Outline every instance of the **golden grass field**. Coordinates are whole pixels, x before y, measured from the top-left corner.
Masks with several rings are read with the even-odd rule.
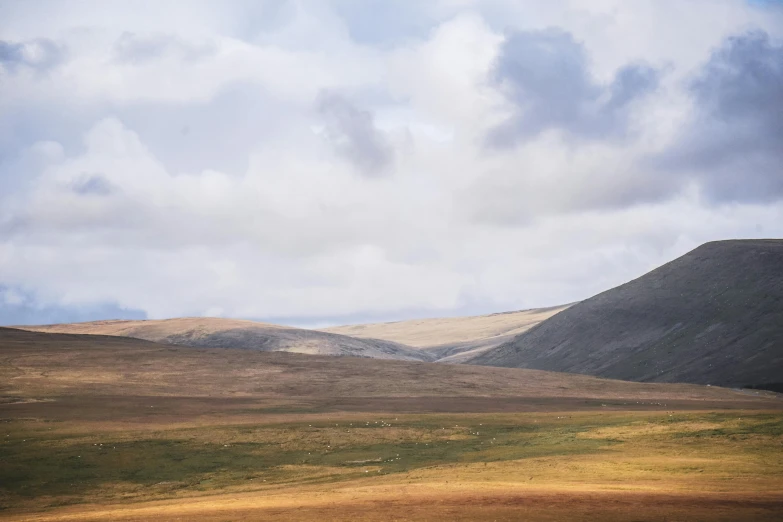
[[[780,520],[783,515],[783,399],[771,393],[686,385],[642,384],[536,371],[169,346],[115,337],[55,335],[0,329],[0,518],[4,520],[702,520]]]
[[[362,338],[375,338],[391,341],[437,353],[443,352],[445,362],[462,362],[468,358],[479,354],[510,339],[558,313],[570,305],[477,316],[416,319],[383,323],[336,326],[322,331]],[[449,355],[449,348],[460,347],[467,348],[466,352],[462,352]]]
[[[218,318],[189,317],[160,320],[109,320],[75,323],[29,326],[19,327],[25,330],[52,333],[83,334],[130,337],[156,341],[160,341],[170,336],[188,334],[195,331],[197,336],[203,336],[224,330],[249,327],[253,326],[274,329],[286,328],[278,325],[245,320]]]

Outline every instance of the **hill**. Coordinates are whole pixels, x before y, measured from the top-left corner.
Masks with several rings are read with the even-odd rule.
[[[783,385],[783,240],[734,240],[707,243],[635,280],[578,303],[511,340],[471,360],[475,364],[572,372],[619,379],[650,382],[685,382],[739,387],[748,386],[778,389]]]
[[[526,404],[536,406],[542,399],[585,407],[607,407],[606,401],[628,400],[692,402],[702,409],[708,400],[718,403],[752,401],[777,405],[779,400],[766,398],[765,394],[746,394],[727,389],[684,384],[650,384],[601,379],[589,376],[530,370],[387,360],[347,357],[343,358],[237,349],[210,349],[174,346],[121,337],[46,333],[0,328],[0,395],[5,403],[35,400],[29,407],[59,410],[70,415],[94,415],[103,408],[116,413],[127,402],[119,399],[140,400],[143,409],[154,403],[143,397],[157,397],[162,405],[195,399],[216,401],[220,411],[228,412],[233,400],[245,407],[248,403],[277,405],[293,401],[310,407],[348,409],[379,409],[476,411],[514,409]],[[73,400],[86,401],[91,408],[66,408]],[[53,404],[45,401],[57,397]]]
[[[433,355],[440,362],[461,362],[507,341],[568,307],[566,306],[543,308],[468,317],[432,318],[382,323],[339,326],[321,330],[323,331],[361,338],[371,338],[387,340],[418,348]]]
[[[19,329],[42,332],[118,336],[131,337],[161,343],[213,348],[235,348],[265,351],[280,351],[337,356],[351,356],[384,359],[415,360],[432,360],[430,355],[397,343],[374,339],[356,339],[342,335],[244,320],[216,318],[193,317],[161,320],[116,320],[36,326],[20,326]]]

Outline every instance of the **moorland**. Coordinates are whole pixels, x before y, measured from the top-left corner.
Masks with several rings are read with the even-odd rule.
[[[121,337],[40,333],[0,328],[0,518],[11,520],[520,520],[778,520],[783,512],[783,402],[776,393],[684,384],[637,383],[534,370],[177,346]]]

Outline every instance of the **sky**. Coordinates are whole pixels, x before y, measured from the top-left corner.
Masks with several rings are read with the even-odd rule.
[[[116,318],[233,317],[309,326],[490,313],[578,301],[632,279],[710,240],[783,236],[783,3],[753,0],[436,0],[70,1],[4,0],[0,2],[0,324],[31,324]]]

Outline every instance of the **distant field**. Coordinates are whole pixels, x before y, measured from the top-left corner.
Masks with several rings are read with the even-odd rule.
[[[569,305],[555,307],[534,309],[478,316],[416,319],[402,321],[381,323],[338,326],[325,329],[322,331],[361,338],[376,338],[395,342],[425,350],[444,362],[462,362],[510,339],[569,307]]]
[[[339,356],[349,356],[404,360],[433,360],[432,355],[395,342],[373,339],[362,339],[314,330],[297,328],[253,321],[222,318],[196,317],[186,317],[160,320],[110,320],[76,323],[19,326],[23,330],[50,333],[113,336],[141,339],[158,343],[210,348],[237,348],[261,351],[274,351]]]
[[[0,519],[9,520],[602,520],[779,520],[783,513],[783,402],[775,394],[708,387],[631,383],[533,371],[271,353],[183,348],[125,339],[0,331]]]

